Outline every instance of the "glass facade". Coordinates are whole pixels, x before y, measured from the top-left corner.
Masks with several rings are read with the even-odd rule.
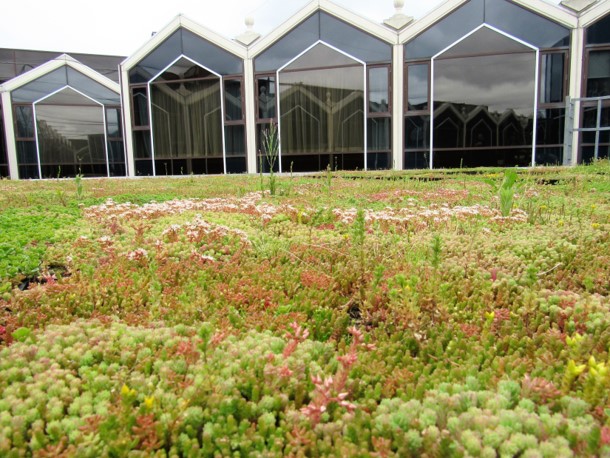
[[[120,95],[68,65],[64,65],[12,91],[11,96],[13,103],[13,118],[19,178],[46,178],[73,177],[79,174],[92,177],[105,176],[123,176],[127,174],[121,125]]]
[[[607,15],[588,27],[586,31],[585,64],[585,78],[584,97],[610,97],[610,15]],[[579,163],[587,163],[593,160],[610,157],[610,131],[600,131],[597,136],[595,132],[581,132],[580,139],[580,148]],[[597,100],[582,102],[582,128],[610,127],[610,99],[602,99],[599,110]]]
[[[391,107],[390,76],[392,49],[389,44],[324,12],[315,12],[255,58],[257,102],[257,142],[259,154],[258,166],[262,163],[264,171],[268,169],[261,146],[261,134],[272,121],[279,124],[281,151],[281,171],[318,171],[328,168],[346,170],[365,169],[383,169],[391,167]]]
[[[567,56],[570,37],[569,29],[507,0],[470,0],[405,44],[405,79],[404,168],[436,167],[511,166],[529,166],[535,156],[536,164],[557,164],[563,161],[563,133],[565,118],[565,99],[568,73]],[[431,133],[433,150],[432,159],[428,137]]]
[[[129,73],[131,97],[132,128],[136,175],[175,175],[198,174],[240,173],[246,172],[245,133],[245,120],[242,90],[243,63],[241,59],[185,29],[179,28],[139,62]]]

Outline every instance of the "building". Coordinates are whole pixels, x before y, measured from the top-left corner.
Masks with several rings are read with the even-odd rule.
[[[112,70],[113,56],[61,55],[45,61],[41,53],[28,65],[5,65],[6,53],[22,51],[0,50],[2,76],[11,78],[2,83],[2,133],[5,138],[0,151],[0,176],[19,178],[46,178],[60,176],[135,176],[240,173],[270,169],[261,147],[261,138],[270,123],[277,123],[280,141],[277,171],[361,170],[503,166],[572,165],[608,156],[610,141],[610,0],[565,0],[558,7],[543,0],[447,0],[431,13],[415,21],[402,13],[403,0],[395,0],[396,13],[379,25],[327,0],[314,0],[263,38],[253,31],[252,21],[247,20],[248,30],[232,41],[180,15]]]

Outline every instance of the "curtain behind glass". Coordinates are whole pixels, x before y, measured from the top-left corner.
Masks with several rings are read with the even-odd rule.
[[[362,66],[317,70],[289,71],[280,73],[280,118],[282,149],[282,154],[301,153],[343,153],[364,151],[364,75]]]
[[[178,83],[157,83],[151,84],[151,93],[154,148],[156,158],[186,158],[219,156],[223,155],[222,136],[222,123],[220,79],[207,79]]]

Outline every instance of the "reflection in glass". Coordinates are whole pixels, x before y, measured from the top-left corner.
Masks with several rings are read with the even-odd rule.
[[[225,132],[226,152],[227,156],[245,156],[245,127],[242,123],[242,125],[234,125],[225,127]]]
[[[132,96],[133,118],[133,125],[139,127],[144,127],[149,125],[148,104],[148,93],[147,88],[143,87],[132,88]]]
[[[14,103],[32,103],[65,86],[68,84],[66,73],[66,67],[64,66],[52,71],[29,83],[11,92],[11,98]]]
[[[430,116],[410,116],[405,118],[405,126],[404,130],[405,134],[405,149],[429,149],[429,128]]]
[[[610,51],[591,51],[589,54],[589,60],[587,80],[587,97],[597,97],[610,95]]]
[[[67,83],[69,86],[103,104],[116,105],[120,105],[120,97],[118,93],[113,91],[72,68],[66,66],[67,78]]]
[[[540,72],[541,80],[541,90],[542,88],[541,99],[541,103],[554,103],[563,102],[564,86],[564,54],[560,53],[553,53],[551,54],[543,54],[541,61],[541,68]]]
[[[563,145],[564,138],[565,118],[565,109],[563,108],[556,109],[538,110],[537,133],[536,142],[537,140],[537,145]]]
[[[317,41],[322,41],[351,55],[362,61],[369,63],[391,61],[391,46],[387,43],[364,32],[324,12],[318,12],[303,21],[257,57],[255,61],[256,72],[268,72],[277,70]],[[323,62],[319,64],[327,66],[330,62]]]
[[[543,166],[559,166],[563,165],[563,146],[559,147],[538,147],[536,150],[536,165]]]
[[[349,67],[327,68],[320,70],[301,69],[300,58],[280,72],[280,123],[282,156],[301,154],[309,154],[322,155],[307,165],[305,159],[298,161],[299,171],[303,171],[302,167],[314,171],[329,164],[332,168],[355,167],[364,168],[364,78],[363,65],[357,64]],[[309,53],[326,55],[328,48],[319,43],[302,57],[309,60]],[[348,158],[341,155],[351,153],[358,154],[359,158]],[[345,56],[337,52],[336,60],[343,61]],[[328,60],[317,63],[318,67],[324,65]],[[282,165],[289,165],[288,158]]]
[[[483,28],[464,40],[434,61],[434,167],[443,167],[494,165],[506,166],[513,165],[527,165],[531,162],[532,130],[534,110],[536,55],[533,50],[487,28]],[[481,40],[491,44],[496,55],[488,55],[468,57],[455,57],[467,54],[470,44],[474,50],[479,48]],[[501,146],[505,148],[518,146],[513,150],[498,151]],[[453,150],[445,153],[437,154],[438,150]]]
[[[152,123],[153,140],[155,159],[175,159],[183,162],[170,162],[160,170],[156,170],[157,174],[169,174],[174,175],[196,173],[207,173],[207,167],[192,161],[196,158],[218,157],[222,159],[223,151],[222,134],[223,122],[222,118],[220,78],[201,67],[186,59],[182,58],[151,83]]]
[[[405,45],[405,60],[431,58],[480,25],[486,23],[539,48],[551,48],[569,46],[570,30],[552,21],[522,7],[509,0],[470,0],[426,30]]]
[[[67,88],[37,104],[36,109],[36,118],[40,159],[40,164],[43,171],[43,177],[72,176],[78,173],[88,176],[107,176],[103,107],[71,89]]]
[[[368,99],[369,103],[369,112],[388,112],[389,90],[389,69],[386,67],[375,67],[369,69],[368,75],[369,95]]]
[[[242,119],[242,103],[241,80],[224,80],[225,92],[225,119],[231,121],[238,121]]]
[[[390,150],[391,146],[391,118],[387,117],[376,117],[367,119],[367,135],[368,147],[367,151],[381,151]]]
[[[106,117],[107,131],[108,137],[113,138],[122,138],[121,112],[121,108],[106,108]]]
[[[5,138],[4,127],[4,123],[2,113],[2,108],[0,105],[0,177],[6,177],[9,175],[8,166],[8,159]]]
[[[275,95],[276,90],[275,77],[268,76],[270,77],[260,77],[257,79],[258,95],[258,119],[270,119],[275,118],[276,94]]]
[[[16,138],[34,138],[35,135],[33,119],[33,110],[31,105],[14,105],[14,118],[16,133],[15,131]]]
[[[37,158],[37,154],[36,145],[35,141],[16,141],[17,153],[17,161],[19,165],[34,164],[37,166],[38,159]]]
[[[409,65],[407,69],[407,88],[408,104],[407,109],[410,111],[428,110],[429,80],[429,68],[428,64],[419,64],[417,65]]]

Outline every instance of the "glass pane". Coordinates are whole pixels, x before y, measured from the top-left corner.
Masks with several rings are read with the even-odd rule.
[[[429,68],[428,64],[423,64],[421,65],[409,65],[407,68],[407,93],[408,99],[407,106],[407,110],[416,111],[420,110],[425,111],[429,109],[428,101],[429,93]]]
[[[429,130],[430,116],[410,116],[405,118],[405,149],[429,149]]]
[[[41,166],[46,166],[42,177],[73,176],[79,173],[89,176],[107,175],[106,164],[105,133],[103,115],[103,108],[71,89],[66,89],[36,105],[36,119]]]
[[[593,51],[589,53],[588,77],[587,82],[587,97],[593,97],[606,96],[610,95],[610,51]]]
[[[106,117],[107,131],[108,137],[113,138],[122,138],[121,110],[120,108],[106,108]]]
[[[36,165],[19,165],[18,168],[19,178],[22,179],[38,179],[39,177],[39,173],[38,166]]]
[[[110,163],[124,163],[125,161],[123,142],[121,141],[108,141],[108,158]]]
[[[150,131],[146,130],[144,131],[134,131],[133,134],[134,150],[136,159],[147,159],[152,157],[150,135]],[[152,172],[152,164],[151,166],[151,174]]]
[[[563,102],[564,96],[564,53],[555,53],[542,55],[540,76],[541,80],[541,103],[554,103]]]
[[[386,170],[392,168],[392,162],[391,153],[387,152],[380,153],[378,152],[367,152],[367,166],[368,170]]]
[[[143,87],[138,88],[133,88],[132,91],[133,122],[133,125],[141,127],[149,125],[148,102],[148,93],[147,88]]]
[[[443,53],[438,59],[444,59],[467,56],[497,54],[502,53],[508,54],[512,53],[531,52],[535,50],[519,42],[509,38],[487,27],[483,27],[478,30],[466,38],[461,40]]]
[[[320,40],[360,60],[368,63],[379,62],[390,62],[392,58],[391,45],[380,40],[324,12],[317,12],[308,18],[281,38],[274,44],[255,59],[255,67],[257,72],[275,71],[297,56],[311,45]]]
[[[429,152],[427,150],[423,151],[409,151],[405,152],[404,157],[404,169],[425,169],[429,168],[430,164]]]
[[[453,43],[484,22],[484,0],[471,0],[438,22],[409,42],[405,46],[405,59],[409,60],[414,59],[428,58],[435,55]]]
[[[242,103],[241,80],[224,80],[225,92],[225,119],[235,121],[242,120]]]
[[[388,112],[389,90],[389,69],[385,67],[370,68],[368,73],[369,97],[369,112]]]
[[[36,145],[35,141],[16,141],[17,153],[17,161],[19,165],[32,164],[38,164]]]
[[[262,143],[263,137],[265,133],[269,128],[269,124],[263,123],[259,123],[256,127],[257,160],[257,171],[260,172],[262,167],[263,173],[268,173],[270,170],[270,165],[271,159],[266,157]],[[279,161],[276,160],[273,166],[274,171],[277,172],[279,171]]]
[[[33,110],[31,105],[15,105],[14,110],[15,134],[17,138],[32,138],[35,136],[33,120]]]
[[[187,79],[188,73],[180,74],[181,82],[165,82],[161,77],[151,85],[152,117],[152,128],[154,144],[155,159],[188,159],[183,170],[184,174],[195,173],[194,164],[190,159],[209,157],[213,156],[222,158],[223,153],[222,134],[223,123],[221,108],[221,98],[220,77],[210,77],[203,79]],[[172,169],[169,173],[176,174],[181,167]]]
[[[598,111],[597,106],[584,108],[583,125],[584,128],[596,128],[598,120]],[[601,112],[599,117],[600,127],[610,127],[610,107],[602,107]],[[582,132],[582,143],[589,144],[595,144],[596,138],[596,132],[592,131],[590,132]],[[600,131],[599,139],[600,143],[606,143],[610,142],[610,131]]]
[[[563,147],[546,147],[542,148],[538,147],[536,150],[536,164],[543,166],[559,166],[563,165]]]
[[[255,68],[257,72],[268,72],[277,70],[310,46],[314,43],[319,40],[319,14],[315,13],[307,19],[302,22],[270,47],[255,58]]]
[[[605,44],[610,43],[610,15],[608,15],[591,26],[587,30],[587,44]]]
[[[15,103],[32,103],[46,96],[67,85],[66,66],[57,69],[39,78],[32,82],[25,85],[18,89],[14,90],[11,94],[12,101]]]
[[[260,77],[257,79],[258,89],[258,119],[270,119],[275,118],[276,94],[276,90],[275,77]]]
[[[247,165],[245,157],[226,157],[226,163],[227,173],[231,174],[240,173],[247,173]]]
[[[565,109],[560,109],[538,110],[537,131],[537,145],[563,145],[564,138],[565,118]]]
[[[344,22],[324,12],[320,12],[320,39],[325,42],[355,57],[360,60],[368,63],[379,62],[390,62],[392,59],[392,52],[391,45],[380,40],[355,27]]]
[[[223,75],[234,75],[243,73],[243,62],[241,58],[230,53],[185,29],[182,29],[182,53],[217,73]]]
[[[369,118],[367,121],[367,135],[368,151],[383,151],[391,149],[391,118],[387,117],[382,118]]]
[[[280,119],[282,150],[282,155],[301,153],[331,153],[364,152],[364,75],[362,66],[291,71],[292,64],[280,73]],[[325,63],[319,62],[317,66],[321,67]],[[299,68],[298,60],[294,65]]]
[[[496,55],[451,58],[445,59],[443,54],[434,63],[434,129],[435,167],[527,165],[527,152],[532,143],[532,130],[534,110],[536,52],[515,53],[513,41],[497,33],[494,39]],[[478,33],[459,43],[463,52],[471,42],[475,48],[479,46],[476,42]],[[502,40],[506,42],[509,54],[502,53],[499,44]],[[524,146],[519,148],[497,152],[495,147]],[[438,149],[452,149],[460,151],[437,155]],[[531,163],[531,147],[528,155]]]
[[[242,125],[237,125],[233,126],[229,126],[225,127],[225,134],[226,152],[227,156],[236,156],[245,155],[245,127]]]
[[[550,20],[517,5],[510,1],[504,0],[485,0],[485,22],[511,35],[539,48],[551,48],[556,47],[569,46],[570,42],[570,30]]]
[[[68,84],[75,89],[103,104],[107,104],[116,105],[121,103],[119,94],[100,84],[90,78],[71,68],[67,68],[68,78]]]
[[[153,175],[153,171],[152,160],[136,160],[135,163],[135,168],[136,176],[151,176]]]
[[[130,83],[147,82],[159,73],[174,60],[182,54],[182,49],[181,30],[177,30],[151,52],[143,59],[139,62],[137,66],[130,70]]]

